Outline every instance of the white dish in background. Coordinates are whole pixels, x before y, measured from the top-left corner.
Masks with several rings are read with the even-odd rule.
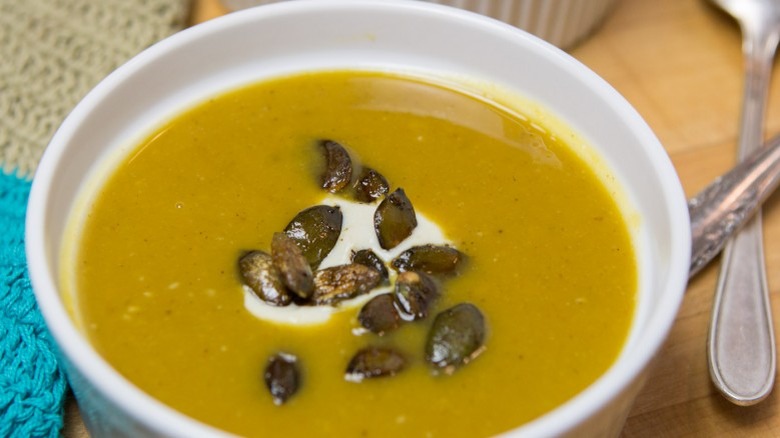
[[[535,35],[567,51],[594,32],[612,9],[616,0],[420,0],[464,9],[503,21]],[[229,10],[238,10],[260,5],[290,0],[220,0]]]

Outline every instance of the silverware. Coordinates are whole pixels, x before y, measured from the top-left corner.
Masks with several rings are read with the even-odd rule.
[[[729,172],[718,178],[688,202],[692,235],[692,251],[689,277],[693,277],[721,251],[730,237],[758,211],[761,204],[780,184],[780,134],[769,141],[764,148],[757,149]],[[717,340],[719,333],[710,331],[709,359],[721,368],[710,368],[713,381],[728,399],[744,405],[758,402],[767,396],[773,387],[776,364],[775,346],[770,312],[766,309],[766,313],[758,315],[758,321],[746,321],[751,324],[757,322],[745,336],[754,336],[753,340],[740,339],[739,327],[726,327],[738,335]],[[714,330],[723,330],[725,324],[739,323],[741,318],[751,318],[752,314],[743,312],[735,317],[728,312],[740,311],[740,307],[728,308],[729,303],[717,302],[714,311],[726,316]],[[723,372],[737,371],[736,377]],[[756,362],[743,363],[746,357]],[[732,341],[737,344],[723,343],[723,339]],[[768,301],[757,303],[768,305]],[[756,310],[753,306],[747,310]]]
[[[772,390],[776,365],[772,318],[765,271],[761,214],[759,210],[725,246],[714,304],[708,339],[708,358],[711,378],[714,384],[727,399],[738,405],[751,405],[763,400]],[[780,3],[775,0],[711,0],[737,20],[742,31],[745,62],[745,83],[741,127],[738,146],[740,161],[761,145],[765,110],[772,64],[780,33]]]
[[[703,269],[722,250],[729,238],[757,212],[762,202],[766,200],[780,184],[780,134],[766,143],[765,147],[756,150],[727,173],[717,178],[699,193],[688,201],[691,225],[692,241],[692,250],[689,277],[693,277]]]

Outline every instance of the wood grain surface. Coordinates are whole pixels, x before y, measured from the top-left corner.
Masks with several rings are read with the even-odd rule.
[[[702,0],[619,0],[599,30],[569,52],[608,81],[637,109],[658,136],[673,161],[687,195],[691,196],[734,164],[743,86],[743,64],[739,29],[734,21]],[[717,260],[689,283],[686,296],[669,337],[657,358],[647,385],[639,396],[627,421],[622,436],[627,437],[733,436],[738,437],[780,437],[780,409],[777,391],[755,407],[740,407],[733,405],[720,396],[710,382],[706,358],[706,339],[718,269]],[[764,207],[767,273],[774,312],[778,315],[780,278],[780,198],[774,195]],[[780,71],[779,67],[774,73],[766,123],[767,137],[780,133]],[[193,5],[192,23],[199,23],[228,12],[215,0],[197,0]],[[75,437],[87,436],[74,401],[68,400],[64,436]]]

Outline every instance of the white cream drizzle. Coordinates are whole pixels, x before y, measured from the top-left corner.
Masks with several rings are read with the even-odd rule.
[[[320,204],[340,207],[343,217],[342,230],[336,245],[322,262],[319,268],[326,268],[350,263],[352,251],[370,249],[379,257],[387,263],[411,247],[427,244],[444,245],[451,244],[437,224],[416,210],[416,215],[418,224],[411,235],[392,250],[385,250],[380,247],[373,225],[374,213],[379,203],[365,204],[352,201],[333,195],[328,195],[318,203]],[[244,304],[246,309],[257,318],[266,321],[282,324],[299,326],[316,325],[327,322],[334,313],[360,306],[375,296],[390,290],[390,286],[375,289],[371,293],[341,302],[336,306],[299,306],[292,304],[284,307],[272,306],[262,301],[248,287],[244,286]],[[394,276],[394,271],[388,267],[392,281]]]

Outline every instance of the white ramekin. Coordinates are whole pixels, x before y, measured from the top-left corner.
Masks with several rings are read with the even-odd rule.
[[[613,6],[616,0],[420,0],[464,9],[500,20],[533,34],[563,49],[569,49],[591,34],[605,18]],[[237,10],[286,0],[221,0],[229,10]]]
[[[94,436],[175,436],[179,437],[218,436],[222,433],[186,417],[145,394],[121,376],[91,347],[68,313],[58,286],[61,246],[68,215],[78,203],[83,186],[107,158],[128,152],[138,141],[171,116],[208,97],[249,82],[295,72],[338,68],[375,69],[457,77],[484,84],[492,90],[508,90],[544,108],[593,147],[588,151],[609,169],[634,214],[632,225],[639,261],[639,299],[630,337],[615,364],[591,386],[555,410],[508,433],[525,436],[610,436],[618,433],[652,360],[672,325],[686,286],[690,253],[690,226],[684,193],[667,154],[647,125],[625,99],[602,79],[563,51],[517,28],[467,11],[418,1],[304,0],[258,7],[219,18],[181,32],[149,48],[112,73],[81,101],[56,132],[37,170],[30,195],[26,227],[26,246],[30,276],[40,308],[59,350],[87,426]]]

